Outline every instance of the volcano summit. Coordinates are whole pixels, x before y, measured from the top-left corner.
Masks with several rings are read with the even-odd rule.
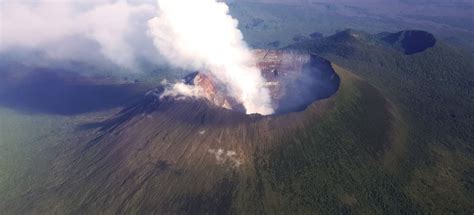
[[[339,86],[339,78],[333,69],[329,62],[315,55],[287,51],[273,50],[254,50],[254,54],[257,63],[256,67],[260,69],[262,75],[266,81],[264,87],[269,90],[271,99],[271,104],[276,114],[282,114],[292,112],[302,111],[313,102],[317,100],[327,98],[336,92]],[[159,96],[162,98],[170,95],[182,98],[180,94],[205,98],[207,101],[216,106],[245,113],[245,107],[237,101],[227,94],[225,87],[219,85],[219,84],[209,71],[206,73],[196,72],[184,77],[183,84],[194,87],[184,89],[180,89],[176,86],[172,89],[167,89]]]

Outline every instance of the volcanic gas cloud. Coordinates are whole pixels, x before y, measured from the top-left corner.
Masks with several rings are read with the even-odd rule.
[[[149,33],[153,38],[154,44],[160,52],[168,61],[172,65],[180,68],[198,71],[202,72],[211,77],[217,82],[219,88],[244,106],[247,114],[256,113],[266,115],[274,113],[269,91],[265,86],[265,80],[262,76],[251,53],[243,39],[243,35],[237,27],[238,21],[230,17],[228,7],[225,3],[214,0],[158,0],[158,11],[157,16],[149,21]],[[178,93],[190,96],[198,96],[200,91],[193,86],[180,83],[168,89]]]

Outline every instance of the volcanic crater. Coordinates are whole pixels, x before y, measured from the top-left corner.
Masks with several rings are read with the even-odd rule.
[[[318,100],[328,98],[336,92],[339,86],[340,82],[339,78],[332,67],[330,62],[320,57],[310,54],[305,54],[288,51],[258,49],[253,52],[257,62],[257,66],[260,70],[265,81],[265,86],[269,91],[274,112],[277,115],[286,113],[303,111],[312,103]],[[203,72],[194,72],[184,78],[184,83],[199,88],[203,98],[212,105],[223,108],[245,113],[245,108],[233,98],[227,95],[225,91],[210,74]],[[155,90],[155,95],[161,94],[160,90]]]

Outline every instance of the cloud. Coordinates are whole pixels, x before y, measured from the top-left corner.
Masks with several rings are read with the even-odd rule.
[[[39,49],[56,58],[63,58],[75,56],[74,52],[81,52],[81,46],[72,48],[69,38],[83,38],[98,44],[98,51],[109,60],[122,67],[132,69],[136,67],[136,59],[142,52],[135,47],[147,47],[138,43],[148,43],[148,48],[151,43],[150,39],[146,34],[146,21],[154,15],[155,4],[144,2],[132,4],[125,1],[109,1],[101,0],[97,1],[49,0],[41,0],[37,1],[0,1],[0,51],[7,51],[16,47]],[[144,56],[153,61],[159,54],[155,53]],[[61,49],[62,41],[68,41],[69,49]],[[92,52],[97,50],[87,50]]]

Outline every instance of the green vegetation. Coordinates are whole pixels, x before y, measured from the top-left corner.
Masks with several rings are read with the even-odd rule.
[[[28,204],[33,203],[28,201],[20,201],[28,199],[33,191],[44,190],[54,165],[54,161],[67,149],[86,137],[85,132],[77,129],[77,126],[85,122],[102,119],[117,110],[111,110],[104,112],[80,115],[71,117],[31,114],[0,108],[0,204],[0,208],[4,210],[13,208],[12,204],[18,204],[14,207],[26,209]]]
[[[47,171],[49,163],[55,155],[54,146],[60,135],[60,122],[59,117],[23,115],[6,109],[0,109],[0,194],[0,201],[6,198],[10,198],[26,190],[37,180],[43,179],[37,176],[43,172]]]
[[[472,188],[474,167],[474,151],[472,143],[474,126],[473,121],[474,99],[472,95],[472,91],[474,72],[474,63],[471,55],[442,43],[438,43],[435,47],[414,55],[405,55],[396,49],[385,45],[381,42],[362,32],[346,31],[335,36],[321,40],[315,40],[298,44],[291,48],[317,53],[338,64],[350,69],[356,74],[369,82],[379,89],[398,106],[410,125],[407,143],[408,148],[406,161],[398,178],[398,184],[402,185],[404,192],[421,211],[427,212],[450,213],[465,213],[474,210],[474,197]],[[341,41],[334,38],[346,38]]]

